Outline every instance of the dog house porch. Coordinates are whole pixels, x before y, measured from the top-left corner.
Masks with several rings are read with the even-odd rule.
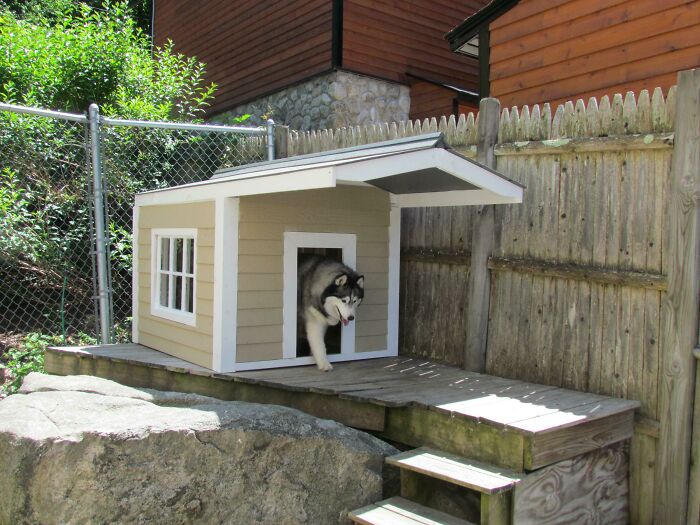
[[[321,373],[312,366],[221,374],[137,344],[84,347],[50,348],[46,354],[46,371],[58,375],[85,374],[111,379],[132,386],[197,393],[223,399],[284,405],[368,431],[407,447],[427,447],[392,460],[402,471],[402,495],[422,504],[449,482],[481,497],[481,514],[464,516],[485,523],[558,523],[557,519],[582,507],[589,514],[624,520],[627,510],[627,465],[625,443],[633,434],[635,402],[470,372],[424,360],[398,357],[338,363],[332,373]],[[358,523],[382,523],[372,516],[394,511],[409,515],[416,507],[403,508],[394,497],[391,502],[366,509],[356,516]],[[492,474],[512,480],[496,489],[487,483],[495,481]]]

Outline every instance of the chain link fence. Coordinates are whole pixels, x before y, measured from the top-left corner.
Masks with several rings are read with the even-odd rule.
[[[84,116],[0,105],[0,351],[14,335],[35,332],[66,336],[82,333],[95,337],[100,333],[97,300],[100,295],[96,272],[96,242],[92,152],[90,121]],[[268,158],[267,130],[259,128],[136,122],[101,118],[97,127],[103,191],[107,269],[106,297],[111,307],[110,321],[113,339],[124,340],[130,338],[132,253],[131,249],[132,207],[136,193],[149,190],[205,180],[220,168],[255,162]]]
[[[131,241],[132,209],[135,194],[139,192],[206,180],[218,169],[264,160],[266,156],[266,136],[249,134],[251,130],[244,134],[239,131],[211,126],[199,126],[188,129],[143,126],[136,127],[127,121],[105,119],[101,128],[103,168],[107,190],[107,201],[109,232],[109,257],[111,269],[112,308],[114,323],[117,333],[122,333],[126,328],[129,333],[132,304],[131,287]],[[252,128],[257,133],[267,133],[264,129]]]
[[[89,182],[89,156],[87,148],[87,119],[80,116],[74,119],[6,111],[0,112],[0,343],[15,334],[36,331],[57,334],[72,332],[95,333],[94,286],[92,264],[92,213]]]

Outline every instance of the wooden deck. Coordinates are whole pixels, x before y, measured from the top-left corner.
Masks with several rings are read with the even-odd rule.
[[[279,404],[294,407],[317,416],[336,420],[355,427],[373,431],[388,439],[411,446],[429,446],[520,471],[536,469],[632,437],[635,402],[475,373],[423,360],[400,357],[338,363],[330,373],[319,372],[314,366],[220,374],[139,345],[129,344],[88,347],[57,347],[48,349],[46,357],[46,372],[57,374],[87,374],[113,379],[127,385],[198,393],[224,399]]]

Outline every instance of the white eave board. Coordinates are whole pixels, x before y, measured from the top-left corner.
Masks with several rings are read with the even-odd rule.
[[[284,159],[222,171],[206,181],[138,194],[136,200],[137,204],[170,204],[214,199],[218,196],[233,197],[334,187],[338,185],[371,185],[389,192],[394,196],[393,200],[399,207],[445,206],[481,204],[521,203],[523,187],[492,170],[443,147],[440,134],[431,134],[422,139],[392,141],[296,158]]]
[[[376,186],[389,191],[394,195],[396,204],[401,207],[444,206],[487,204],[522,203],[523,187],[478,163],[442,148],[434,148],[425,150],[410,152],[395,156],[385,157],[336,166],[335,171],[336,184],[363,183]],[[440,191],[430,187],[430,180],[423,189],[417,189],[413,191],[391,191],[391,187],[377,182],[393,178],[410,178],[416,173],[426,173],[425,179],[438,179],[441,186],[446,183],[446,179],[452,178],[456,181],[454,189]],[[431,173],[444,175],[444,177],[430,176]],[[397,189],[402,186],[396,183]]]

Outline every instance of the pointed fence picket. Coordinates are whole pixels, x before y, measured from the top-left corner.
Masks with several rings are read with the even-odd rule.
[[[587,103],[580,99],[560,105],[553,112],[549,104],[507,108],[502,109],[499,127],[499,143],[503,143],[622,136],[669,133],[673,131],[676,89],[674,85],[665,97],[660,88],[656,88],[651,96],[647,90],[641,91],[637,97],[632,91],[624,95],[616,94],[610,99],[607,95],[600,99],[590,98]],[[461,115],[420,120],[385,123],[378,123],[331,129],[304,131],[289,131],[289,156],[306,154],[441,131],[452,148],[467,150],[476,145],[478,114],[470,113]]]

